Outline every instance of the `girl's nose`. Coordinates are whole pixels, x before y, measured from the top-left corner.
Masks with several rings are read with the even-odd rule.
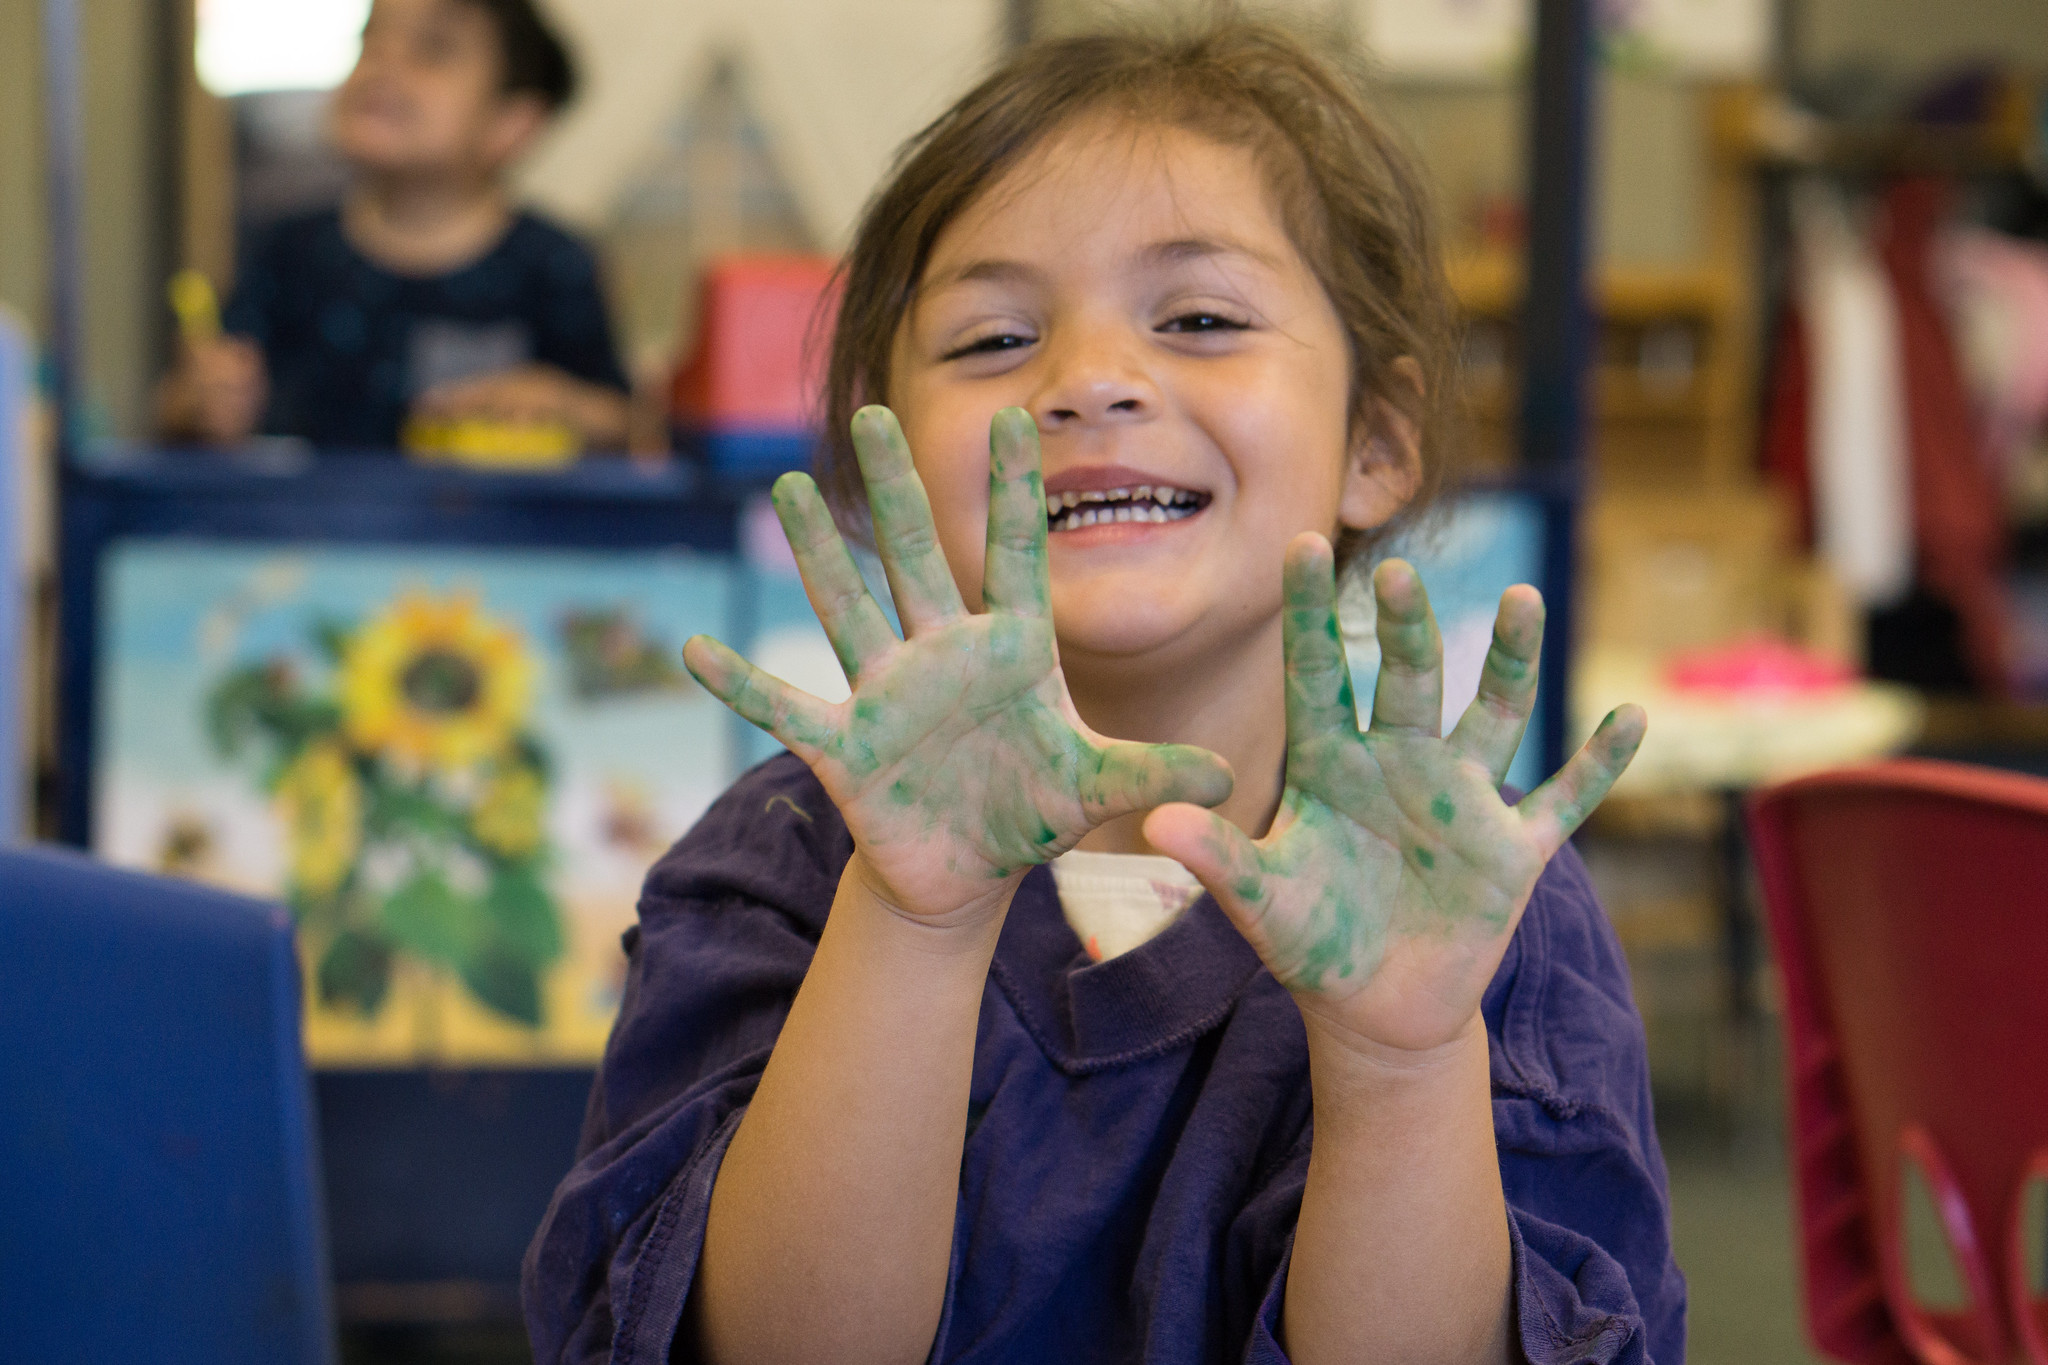
[[[1039,388],[1028,407],[1042,430],[1105,422],[1124,422],[1150,419],[1159,403],[1156,387],[1126,339],[1114,335],[1112,329],[1094,329],[1055,342]]]

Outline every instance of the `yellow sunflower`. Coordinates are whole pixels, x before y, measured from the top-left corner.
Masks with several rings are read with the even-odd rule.
[[[498,770],[486,782],[472,814],[471,825],[479,841],[505,856],[517,858],[533,851],[541,843],[545,788],[539,774],[530,766],[520,765]]]
[[[362,824],[362,791],[345,749],[329,739],[310,744],[282,773],[276,792],[279,811],[289,831],[292,882],[314,898],[328,895],[339,886],[359,854]]]
[[[407,593],[359,629],[350,642],[340,669],[339,690],[346,732],[353,743],[366,750],[385,752],[408,764],[445,769],[461,769],[503,752],[526,713],[531,693],[532,665],[517,631],[480,612],[473,596],[458,595],[442,598]]]

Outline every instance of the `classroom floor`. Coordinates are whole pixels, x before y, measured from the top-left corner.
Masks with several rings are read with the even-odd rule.
[[[1696,1365],[1815,1365],[1822,1359],[1809,1347],[1802,1329],[1787,1178],[1782,1146],[1729,1145],[1719,1137],[1665,1125],[1665,1152],[1671,1175],[1673,1234],[1677,1258],[1689,1282],[1689,1361]]]

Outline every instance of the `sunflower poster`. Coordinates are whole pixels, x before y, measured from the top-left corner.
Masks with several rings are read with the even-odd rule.
[[[116,862],[203,879],[285,902],[300,923],[310,1059],[325,1065],[555,1063],[594,1060],[615,1012],[625,964],[619,944],[647,867],[731,781],[746,740],[681,666],[680,644],[699,630],[734,637],[734,573],[724,561],[684,553],[266,546],[137,541],[117,548],[104,564],[94,782],[96,852]]]

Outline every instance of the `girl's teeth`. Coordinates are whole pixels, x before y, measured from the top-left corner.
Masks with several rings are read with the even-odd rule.
[[[1104,524],[1173,522],[1193,513],[1199,504],[1199,495],[1169,486],[1140,485],[1134,488],[1049,494],[1045,495],[1047,517],[1054,529],[1069,530]]]

